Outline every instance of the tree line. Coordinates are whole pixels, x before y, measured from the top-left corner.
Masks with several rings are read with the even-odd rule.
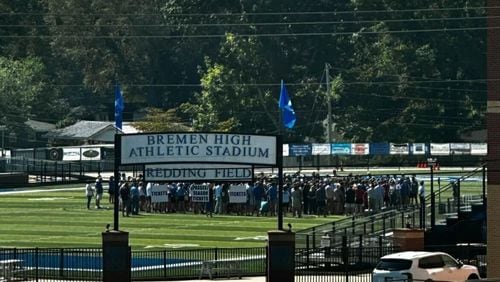
[[[486,94],[486,50],[487,12],[485,1],[441,0],[399,1],[395,0],[279,1],[152,0],[148,1],[116,0],[32,0],[20,1],[0,0],[0,123],[16,134],[16,146],[30,143],[33,133],[23,123],[28,119],[46,121],[63,127],[81,119],[113,120],[114,86],[119,83],[125,96],[125,121],[134,119],[133,113],[144,113],[137,126],[152,131],[186,130],[190,128],[201,131],[230,131],[261,134],[284,134],[284,143],[336,141],[360,142],[458,142],[462,133],[485,128]],[[287,86],[297,117],[296,127],[282,131],[277,103],[282,78]],[[328,113],[328,101],[332,105],[333,140],[327,140],[325,124]],[[325,74],[326,67],[329,71],[328,80]]]

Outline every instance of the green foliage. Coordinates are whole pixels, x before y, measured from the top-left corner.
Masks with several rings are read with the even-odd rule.
[[[174,109],[164,110],[156,108],[147,108],[147,115],[143,121],[135,122],[133,126],[144,132],[181,132],[190,131],[190,127],[183,123],[181,119],[176,115],[176,111]]]
[[[193,120],[193,130],[278,134],[281,130],[277,106],[280,79],[285,81],[298,117],[295,129],[284,132],[284,142],[325,141],[324,121],[327,117],[327,95],[332,95],[333,120],[336,125],[334,138],[339,141],[446,142],[458,141],[462,132],[485,128],[485,96],[486,31],[476,28],[486,26],[484,2],[479,0],[405,1],[390,0],[294,1],[232,1],[170,0],[166,1],[100,0],[81,1],[51,0],[28,0],[17,3],[0,0],[0,9],[11,15],[0,18],[0,56],[14,60],[37,57],[42,68],[39,80],[47,85],[34,98],[39,107],[31,108],[32,117],[64,124],[82,118],[91,113],[91,117],[104,119],[113,117],[113,86],[117,81],[127,90],[125,120],[130,119],[134,111],[152,106],[161,109],[177,109],[177,114],[184,120]],[[322,74],[325,63],[331,64],[332,93],[326,94],[325,79]],[[157,114],[158,125],[163,117]]]
[[[24,124],[27,119],[33,116],[32,113],[38,110],[39,105],[37,102],[45,89],[44,67],[39,59],[30,57],[18,60],[11,60],[0,56],[0,123],[8,128],[5,130],[12,136],[16,136],[15,140],[6,143],[17,143],[18,146],[25,144],[27,140],[19,137],[33,135]]]

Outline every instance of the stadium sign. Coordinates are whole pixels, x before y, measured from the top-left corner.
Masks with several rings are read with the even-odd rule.
[[[248,181],[252,179],[252,170],[251,166],[226,164],[222,165],[218,164],[152,164],[148,165],[145,165],[144,175],[145,181],[184,181],[203,180],[207,179],[214,180],[235,180]]]
[[[146,134],[117,135],[120,141],[120,160],[122,165],[131,164],[174,163],[222,163],[270,165],[277,165],[277,136],[270,136],[239,134],[213,133],[149,133]]]

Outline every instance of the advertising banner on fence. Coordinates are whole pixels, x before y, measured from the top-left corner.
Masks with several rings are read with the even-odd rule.
[[[252,170],[251,166],[245,165],[217,164],[153,164],[149,165],[145,165],[144,177],[146,181],[176,181],[199,180],[236,180],[247,181],[252,179]]]
[[[289,147],[290,152],[290,156],[310,156],[312,152],[312,148],[311,144],[290,144]]]
[[[433,155],[449,155],[450,153],[450,144],[448,143],[431,143],[430,146],[430,154]]]
[[[429,150],[428,151],[428,146],[424,143],[412,143],[411,146],[411,154],[414,155],[423,155],[427,154]]]
[[[120,135],[121,155],[121,164],[173,163],[238,163],[268,165],[276,165],[277,161],[277,136],[271,136],[217,133],[152,133],[150,134],[142,134]]]
[[[153,185],[151,191],[151,202],[153,203],[157,203],[168,202],[168,195],[169,189],[167,185]]]
[[[367,143],[353,143],[355,144],[351,144],[351,154],[354,155],[369,155],[369,144]]]
[[[204,203],[209,202],[209,186],[204,184],[194,184],[190,186],[191,192],[191,201],[193,202]]]
[[[230,185],[229,194],[229,202],[232,203],[246,203],[246,186],[244,185]]]
[[[409,148],[409,144],[407,143],[390,143],[390,154],[393,155],[408,155],[410,150]]]
[[[349,143],[334,143],[336,144],[331,144],[331,154],[334,155],[350,155],[351,153],[351,144]]]
[[[65,161],[80,161],[81,159],[81,151],[80,153],[81,148],[77,147],[64,147],[63,150],[63,156],[62,160]]]
[[[388,143],[370,143],[370,145],[369,150],[371,155],[388,155],[390,152],[390,147]]]
[[[487,143],[471,143],[471,155],[487,155]]]
[[[331,153],[331,147],[330,143],[323,143],[321,144],[317,143],[313,143],[312,146],[312,155],[330,155]]]
[[[282,151],[283,157],[289,156],[289,145],[287,144],[283,144]]]
[[[450,154],[453,155],[470,155],[471,153],[471,148],[470,143],[450,143]]]

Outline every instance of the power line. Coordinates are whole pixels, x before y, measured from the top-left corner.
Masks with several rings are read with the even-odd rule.
[[[266,33],[244,34],[232,34],[233,37],[291,37],[314,36],[341,36],[345,35],[354,36],[368,35],[391,34],[423,33],[446,32],[478,31],[489,30],[495,30],[500,29],[500,27],[490,27],[449,28],[427,29],[392,30],[382,31],[364,31],[364,30],[348,32],[315,32],[293,33]],[[83,39],[124,39],[128,38],[135,39],[198,39],[219,38],[223,38],[227,36],[226,32],[225,34],[203,34],[181,35],[0,35],[0,38],[16,39],[35,38],[43,39],[48,38]]]
[[[272,16],[295,15],[327,15],[331,14],[335,15],[354,14],[367,14],[371,13],[375,14],[384,13],[390,14],[397,13],[433,12],[444,11],[464,11],[477,10],[500,9],[500,6],[478,6],[476,7],[463,7],[441,8],[400,9],[379,10],[333,11],[302,11],[280,12],[253,12],[233,13],[229,12],[221,13],[166,13],[168,12],[160,13],[87,13],[84,15],[95,16],[110,16],[114,17],[119,16],[159,16],[163,17],[167,16],[178,17],[203,17],[210,16],[208,17],[223,16],[235,17],[250,16]],[[0,14],[0,16],[70,16],[81,17],[82,13],[52,13],[30,12],[5,12]]]
[[[384,22],[387,23],[403,23],[408,22],[412,23],[421,22],[444,21],[453,21],[476,20],[495,19],[500,18],[500,16],[482,16],[478,17],[470,17],[432,18],[410,19],[390,19],[386,20],[382,19],[376,20],[351,20],[343,21],[345,20],[337,21],[305,21],[296,22],[292,21],[276,22],[259,22],[237,23],[182,23],[182,27],[236,27],[241,26],[245,27],[258,26],[279,26],[302,25],[331,25],[333,24],[338,25],[376,23]],[[90,24],[0,24],[0,27],[8,27],[17,28],[21,27],[42,28],[62,28],[75,27],[79,28],[84,27],[92,27],[96,28],[109,27],[124,27],[129,28],[134,27],[143,28],[148,27],[152,28],[157,27],[179,27],[179,24],[129,24],[125,25],[121,24],[98,24],[94,25]]]

